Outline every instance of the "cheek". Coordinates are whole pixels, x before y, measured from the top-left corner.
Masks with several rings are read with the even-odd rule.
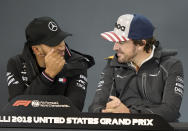
[[[48,47],[49,48],[46,48],[43,50],[45,55],[47,55],[52,49]]]
[[[130,53],[130,46],[129,48],[126,44],[124,47],[123,45],[120,49],[119,47],[119,52],[127,55]]]
[[[127,47],[127,51],[128,49],[129,53],[133,54],[131,53],[134,53],[136,48],[134,47],[136,46],[131,45]]]

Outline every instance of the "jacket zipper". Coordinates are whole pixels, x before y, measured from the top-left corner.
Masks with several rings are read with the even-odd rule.
[[[142,88],[144,95],[149,102],[149,97],[147,96],[146,85],[146,73],[143,73],[142,76]]]

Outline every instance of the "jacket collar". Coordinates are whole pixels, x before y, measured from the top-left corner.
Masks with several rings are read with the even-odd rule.
[[[33,54],[31,50],[28,45],[28,43],[25,43],[21,56],[25,63],[26,63],[27,67],[27,69],[26,69],[28,73],[28,78],[29,76],[30,80],[32,80],[39,74],[39,70],[37,64],[36,59],[35,59]]]
[[[177,53],[178,55],[177,50],[169,49],[162,49],[161,45],[160,47],[159,45],[155,50],[153,58],[160,59],[164,57],[173,56],[177,55]]]

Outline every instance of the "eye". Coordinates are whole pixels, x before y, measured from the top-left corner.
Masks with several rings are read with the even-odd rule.
[[[125,41],[122,41],[118,43],[121,44],[121,45],[125,43]]]

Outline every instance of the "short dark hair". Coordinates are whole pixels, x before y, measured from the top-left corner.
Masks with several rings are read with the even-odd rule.
[[[146,51],[146,53],[149,53],[149,50],[154,48],[153,47],[153,46],[156,42],[156,40],[153,36],[152,38],[144,39],[146,40],[146,44],[144,48],[144,51]],[[133,43],[136,45],[140,45],[141,46],[145,44],[141,41],[143,40],[133,40]]]

